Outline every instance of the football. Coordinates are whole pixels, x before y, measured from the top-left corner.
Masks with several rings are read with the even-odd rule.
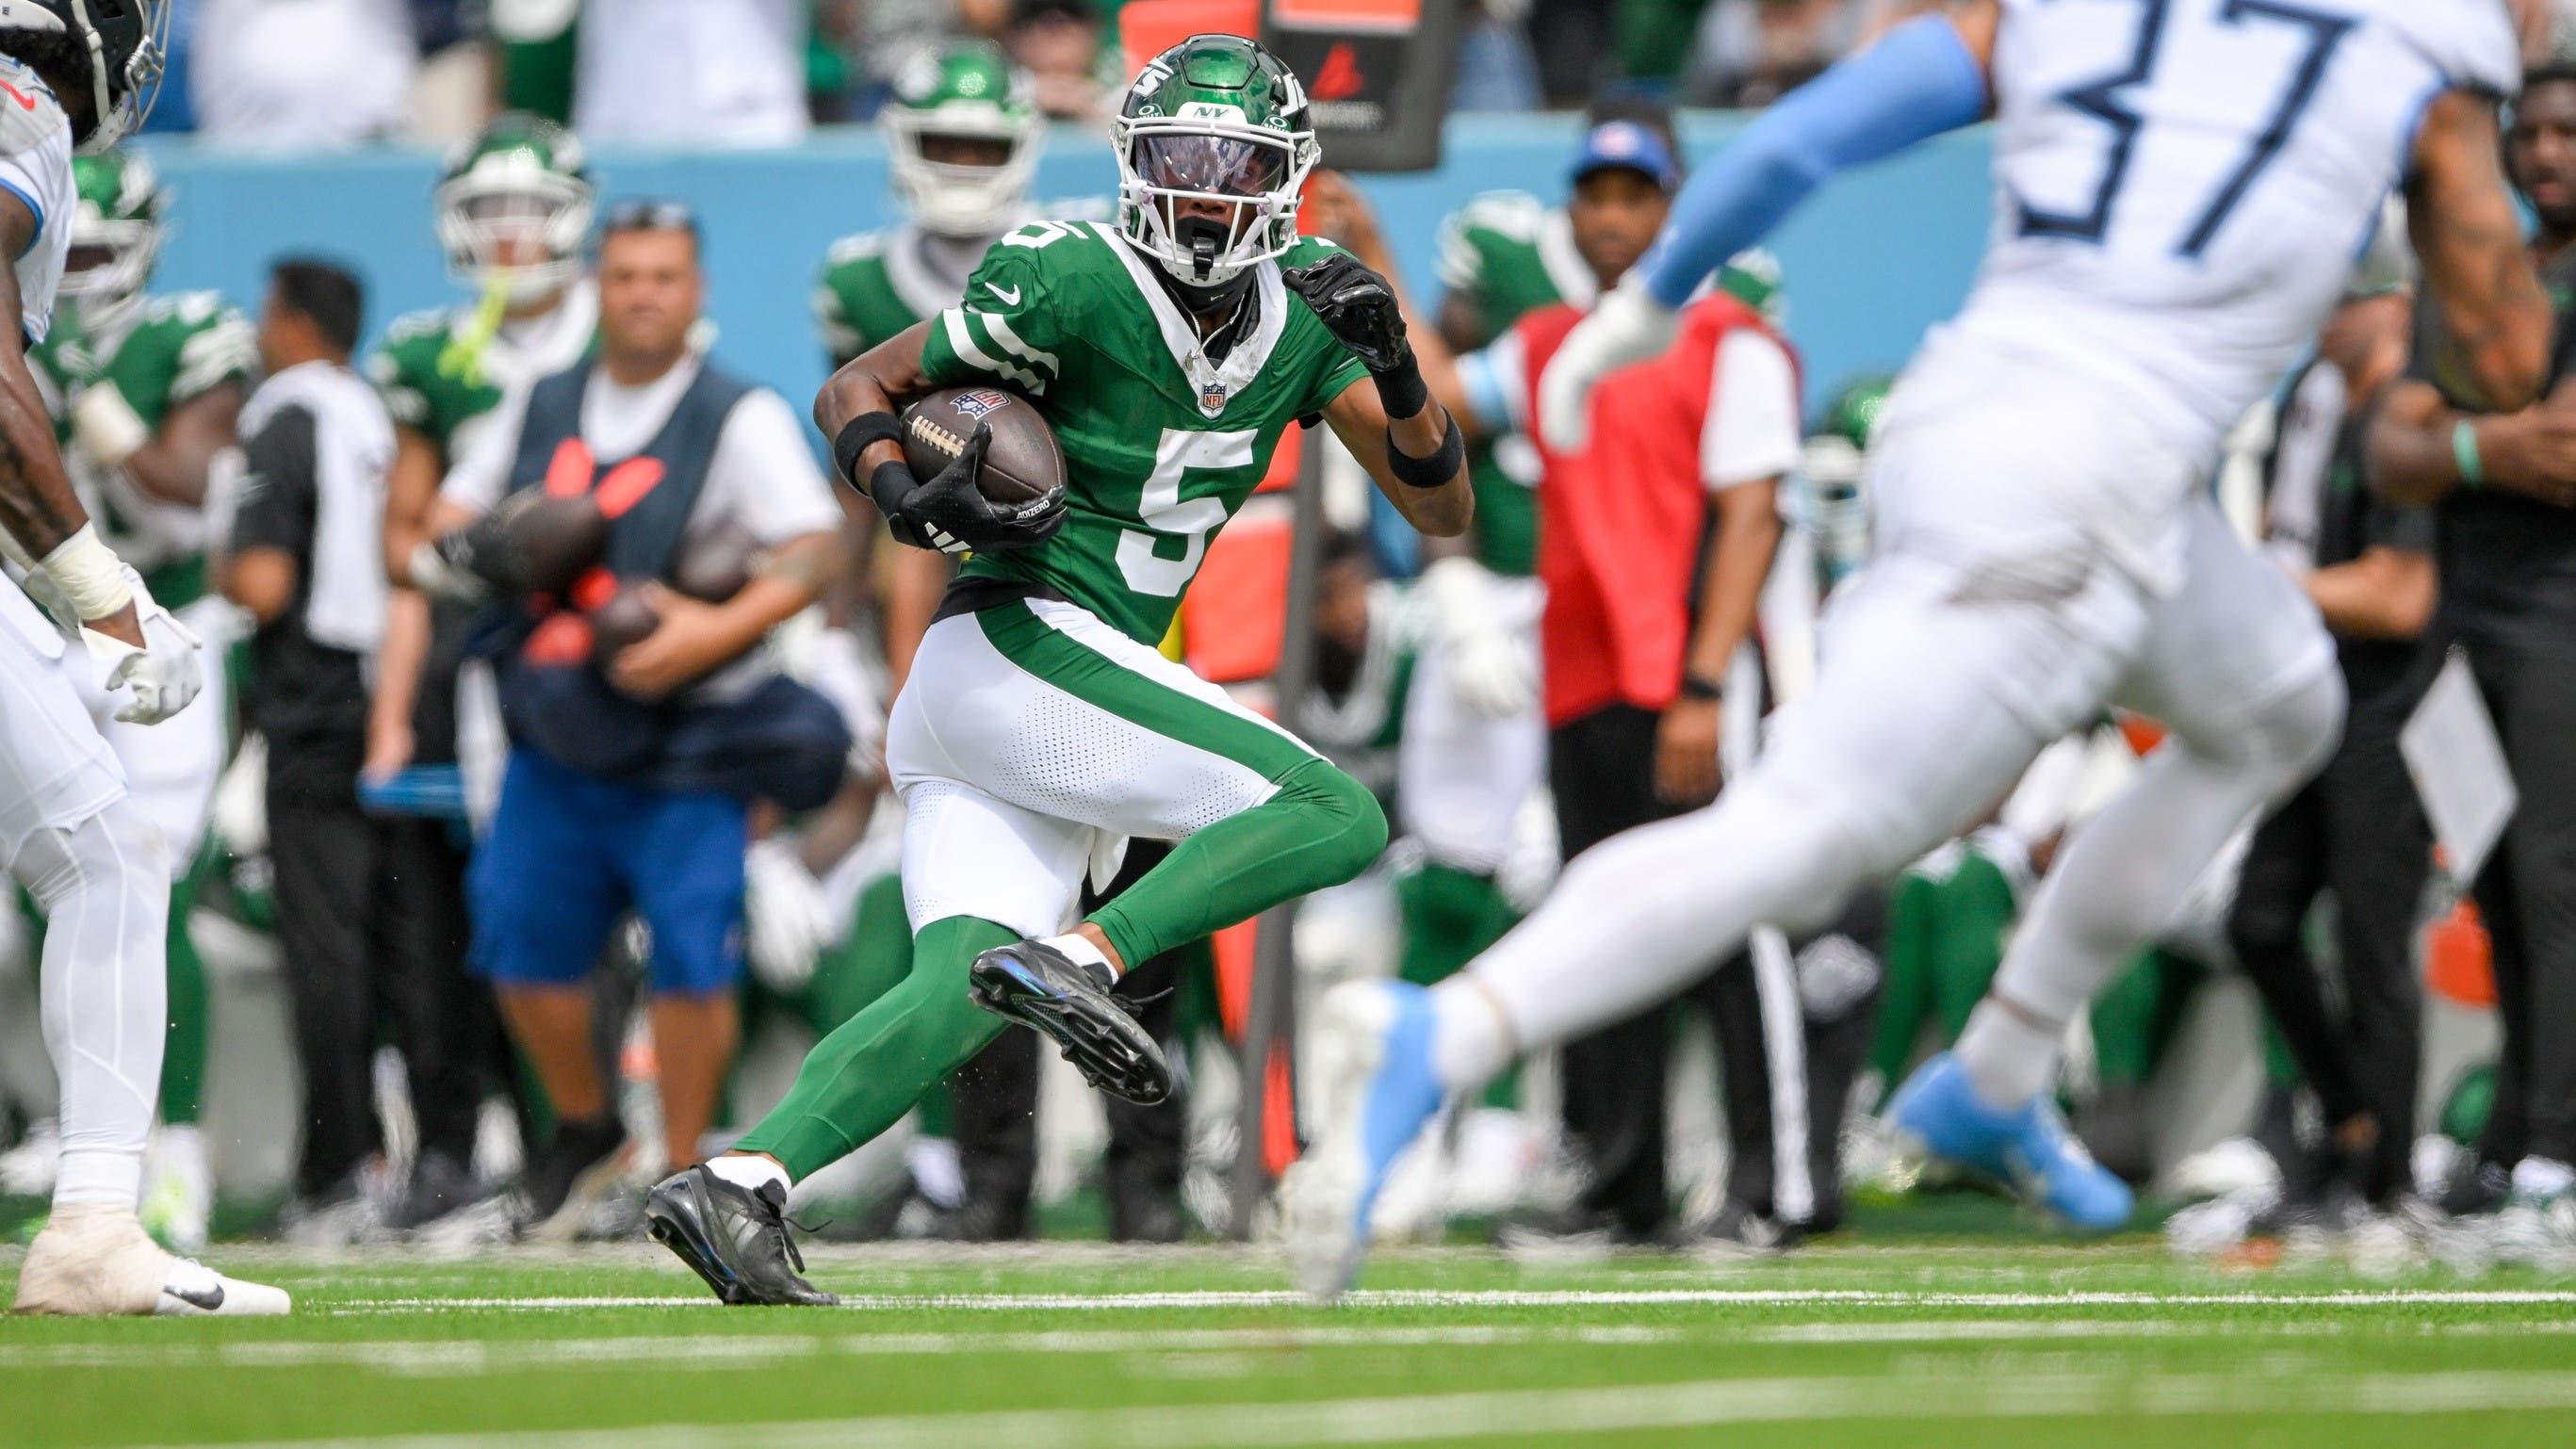
[[[512,493],[495,506],[478,527],[481,535],[494,543],[496,556],[476,568],[506,593],[562,593],[598,560],[606,545],[609,523],[591,496],[555,497],[533,486]]]
[[[622,588],[589,615],[592,631],[591,664],[604,672],[617,654],[654,632],[661,621],[658,613],[638,590]]]
[[[918,400],[902,413],[904,460],[916,477],[929,478],[954,460],[980,424],[990,427],[991,435],[978,481],[983,495],[997,504],[1019,505],[1045,496],[1065,486],[1066,471],[1062,447],[1051,426],[1028,401],[996,386],[945,389]]]
[[[757,538],[739,524],[728,520],[716,525],[701,537],[684,541],[672,565],[672,586],[676,592],[704,602],[719,603],[730,600],[748,584],[764,553]]]

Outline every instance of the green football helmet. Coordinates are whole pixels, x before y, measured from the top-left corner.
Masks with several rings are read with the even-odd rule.
[[[453,157],[434,194],[437,234],[455,279],[479,289],[503,288],[512,301],[530,301],[558,291],[581,273],[595,192],[581,144],[570,131],[548,119],[510,111],[496,117]]]
[[[1032,79],[989,43],[970,42],[920,50],[897,71],[893,98],[879,114],[887,138],[894,187],[922,229],[949,237],[991,236],[1012,225],[1026,198],[1046,135],[1034,105]]]
[[[65,269],[57,295],[75,304],[83,326],[93,333],[114,331],[121,319],[138,307],[166,233],[163,217],[167,194],[148,158],[139,152],[110,151],[73,158],[74,203]]]
[[[1304,86],[1280,60],[1252,40],[1205,33],[1190,37],[1147,63],[1129,89],[1111,131],[1121,176],[1118,227],[1129,242],[1185,284],[1204,288],[1225,283],[1262,261],[1282,255],[1294,243],[1302,187],[1319,157]]]

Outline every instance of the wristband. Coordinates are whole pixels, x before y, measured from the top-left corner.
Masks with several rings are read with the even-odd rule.
[[[1391,425],[1386,438],[1390,471],[1398,482],[1410,487],[1424,489],[1441,487],[1455,477],[1464,463],[1464,446],[1461,432],[1453,416],[1448,420],[1441,442],[1433,454],[1419,459],[1404,453],[1397,443]]]
[[[84,622],[110,617],[132,601],[132,592],[121,559],[98,539],[93,526],[86,524],[45,556],[38,566],[63,595],[77,617]]]
[[[832,447],[834,461],[840,477],[855,483],[858,479],[857,466],[861,451],[877,442],[902,440],[903,430],[899,418],[893,413],[880,410],[859,414],[844,425],[835,436]]]
[[[1413,354],[1408,349],[1401,361],[1387,371],[1372,371],[1384,411],[1391,421],[1410,418],[1420,413],[1429,402],[1429,395]]]
[[[1680,682],[1678,692],[1682,699],[1714,702],[1722,699],[1723,691],[1721,684],[1697,673],[1685,673]]]
[[[918,485],[908,466],[900,462],[890,461],[879,465],[871,472],[865,491],[881,512],[891,517],[901,513],[903,503]]]
[[[106,467],[119,466],[150,441],[150,429],[113,382],[101,381],[85,389],[70,411],[73,436],[95,461]]]
[[[2473,420],[2464,418],[2457,422],[2452,434],[2453,451],[2462,484],[2471,489],[2483,488],[2485,482],[2483,462]]]

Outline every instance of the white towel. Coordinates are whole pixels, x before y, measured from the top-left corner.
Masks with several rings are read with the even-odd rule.
[[[387,594],[382,535],[388,472],[396,450],[390,417],[374,387],[345,367],[317,360],[292,367],[264,381],[244,407],[238,431],[252,437],[280,409],[300,406],[314,420],[317,506],[304,629],[314,641],[372,658],[383,631]]]

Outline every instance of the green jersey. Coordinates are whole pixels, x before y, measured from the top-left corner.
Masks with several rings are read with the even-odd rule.
[[[907,223],[890,229],[842,238],[830,248],[811,299],[819,331],[832,364],[841,365],[919,322],[958,303],[972,262],[955,264],[955,271],[941,267],[939,251],[972,246],[979,258],[984,244],[956,243],[923,232],[915,223]],[[1024,222],[1105,220],[1110,210],[1104,203],[1076,201],[1033,207],[1024,213]]]
[[[157,602],[176,609],[208,591],[204,509],[162,502],[139,493],[123,470],[99,467],[76,443],[68,405],[81,388],[112,385],[147,427],[156,431],[173,410],[227,383],[249,383],[259,364],[256,335],[247,319],[208,291],[143,299],[120,336],[90,336],[78,325],[76,311],[66,307],[46,340],[30,352],[30,362],[47,399],[73,480],[108,544],[142,573]]]
[[[1562,208],[1549,208],[1528,192],[1502,191],[1481,194],[1444,220],[1439,233],[1436,270],[1445,291],[1470,303],[1486,341],[1500,337],[1525,314],[1560,301],[1587,308],[1598,294],[1597,280],[1575,247],[1570,219]],[[1478,560],[1498,575],[1527,576],[1535,570],[1538,514],[1534,493],[1536,459],[1526,442],[1512,437],[1474,450],[1470,476],[1476,494]]]
[[[1197,330],[1140,255],[1104,225],[1039,222],[1010,233],[989,251],[959,304],[938,314],[924,344],[923,371],[936,386],[997,383],[1030,398],[1057,432],[1069,472],[1068,517],[1057,536],[1032,548],[976,555],[963,574],[1043,584],[1149,647],[1162,639],[1211,538],[1255,490],[1287,428],[1318,413],[1366,370],[1285,287],[1280,268],[1313,264],[1331,245],[1307,238],[1254,270],[1251,330],[1217,363],[1205,357]]]
[[[471,307],[416,312],[397,319],[364,367],[397,424],[424,434],[452,462],[463,450],[461,435],[499,404],[507,390],[575,364],[589,350],[597,327],[597,295],[587,280],[573,284],[555,309],[524,324],[504,323],[477,343],[477,310]]]

